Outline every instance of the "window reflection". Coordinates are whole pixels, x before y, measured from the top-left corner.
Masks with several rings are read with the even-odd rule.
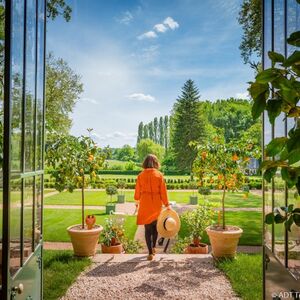
[[[271,63],[267,53],[272,50],[272,43],[271,45],[272,37],[272,25],[271,27],[272,21],[272,0],[265,0],[264,9],[265,13],[264,24],[264,49],[265,47],[264,56],[264,68],[267,68],[271,66]]]
[[[39,244],[42,236],[42,190],[42,177],[37,175],[36,180],[35,200],[35,220],[34,222],[35,226],[34,237],[35,247]]]

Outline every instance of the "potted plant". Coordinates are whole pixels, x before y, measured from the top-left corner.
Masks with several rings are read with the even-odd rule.
[[[74,254],[78,256],[90,256],[95,254],[97,244],[102,227],[98,225],[85,226],[85,187],[96,178],[96,173],[102,166],[106,157],[106,155],[96,144],[90,137],[83,136],[77,137],[69,135],[54,135],[48,138],[50,139],[46,149],[46,158],[48,165],[52,166],[53,170],[50,175],[55,178],[55,188],[62,193],[66,188],[69,192],[73,192],[75,188],[81,188],[81,224],[73,225],[67,228],[68,233],[70,236],[74,251]]]
[[[101,243],[101,247],[102,253],[110,253],[119,254],[123,252],[123,247],[121,241],[121,240],[124,236],[124,230],[123,225],[118,223],[112,218],[107,218],[104,227],[103,232],[102,230],[100,239]]]
[[[211,190],[210,187],[202,186],[200,186],[198,190],[198,193],[202,195],[203,195],[204,200],[206,200],[206,196],[211,194]]]
[[[198,197],[195,191],[196,191],[196,190],[198,186],[196,181],[190,181],[189,184],[189,189],[193,190],[192,191],[192,195],[190,195],[189,204],[193,205],[197,205],[198,203]]]
[[[239,142],[235,141],[229,144],[225,144],[225,142],[218,137],[211,139],[213,140],[205,145],[198,145],[198,153],[193,166],[195,174],[199,174],[199,178],[203,178],[203,174],[207,172],[207,175],[215,177],[214,182],[220,190],[222,188],[221,209],[218,214],[218,224],[207,227],[206,231],[209,237],[212,248],[212,253],[215,258],[226,257],[231,258],[235,256],[238,242],[243,230],[237,226],[233,226],[225,224],[225,197],[228,191],[236,191],[244,184],[244,175],[243,171],[247,164],[247,158],[252,157],[259,154],[259,149],[256,148],[255,144],[250,141],[246,141],[240,140]],[[222,225],[220,221],[222,217]]]
[[[192,254],[208,254],[208,245],[204,243],[201,243],[201,238],[204,234],[205,230],[212,222],[214,211],[207,201],[203,205],[199,206],[195,209],[191,211],[188,211],[182,214],[181,218],[183,223],[186,224],[189,236],[192,238],[192,241],[185,250],[185,253]]]
[[[106,188],[106,193],[109,197],[110,195],[110,201],[106,203],[106,214],[111,214],[111,213],[116,211],[115,205],[116,204],[112,202],[112,196],[118,193],[117,187],[113,185],[108,185]]]
[[[120,194],[117,195],[118,203],[125,203],[125,194],[124,189],[126,188],[127,184],[125,180],[119,180],[118,183],[118,187],[121,191]]]

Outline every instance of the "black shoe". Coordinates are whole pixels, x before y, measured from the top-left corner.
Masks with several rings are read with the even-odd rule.
[[[158,240],[158,245],[161,246],[162,246],[164,242],[164,238],[163,237]]]

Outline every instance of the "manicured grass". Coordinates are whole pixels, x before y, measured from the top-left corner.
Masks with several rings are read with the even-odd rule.
[[[240,212],[226,212],[226,224],[231,225],[235,225],[240,227],[243,229],[243,233],[239,241],[239,245],[262,245],[262,213],[256,212],[238,211]],[[183,237],[187,236],[187,230],[185,222],[181,222],[181,228],[178,236]],[[210,243],[207,234],[205,233],[202,238],[203,243]],[[215,217],[216,222],[217,217]]]
[[[262,197],[251,193],[249,193],[249,198],[244,200],[243,196],[244,194],[240,192],[235,193],[228,193],[225,198],[226,206],[230,208],[237,207],[262,207]],[[46,205],[81,205],[81,191],[74,191],[73,193],[65,192],[48,197],[45,198],[44,203]],[[109,199],[104,190],[98,191],[85,191],[85,201],[86,205],[97,205],[102,206],[106,204]],[[184,191],[181,190],[177,191],[168,191],[169,201],[175,201],[178,203],[189,203],[189,197],[192,193],[189,191]],[[212,203],[216,206],[220,206],[222,194],[221,192],[215,192],[210,195],[205,196],[208,201]],[[133,196],[135,192],[132,190],[125,190],[126,202],[133,202],[134,200]],[[198,194],[200,205],[203,201],[203,196]],[[117,197],[113,195],[113,202],[117,202]]]
[[[70,240],[66,228],[72,225],[81,224],[81,209],[75,209],[72,210],[64,209],[59,210],[55,209],[44,209],[44,240],[54,242],[69,242]],[[133,239],[137,228],[136,221],[136,216],[125,216],[125,220],[124,225],[125,229],[125,233],[128,238]],[[90,214],[94,214],[96,217],[96,223],[103,226],[105,224],[105,220],[108,216],[103,211],[86,209],[85,211],[85,215]]]
[[[60,299],[64,295],[71,284],[75,281],[77,277],[85,268],[91,264],[91,260],[88,258],[78,258],[74,257],[72,251],[55,251],[45,250],[43,253],[43,268],[44,266],[43,281],[44,295],[43,299],[52,300]]]
[[[228,277],[234,290],[241,298],[245,300],[262,299],[262,284],[263,280],[262,271],[262,254],[238,254],[236,259],[232,260],[223,260],[217,264],[218,268],[222,270]]]

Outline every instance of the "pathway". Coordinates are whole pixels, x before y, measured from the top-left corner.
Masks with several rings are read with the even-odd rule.
[[[94,256],[92,265],[78,277],[76,281],[68,290],[66,294],[61,300],[72,300],[91,299],[89,300],[104,299],[128,300],[153,299],[199,299],[204,300],[223,299],[239,299],[234,293],[228,280],[224,274],[214,266],[213,260],[210,255],[170,255],[156,254],[154,261],[148,262],[145,255],[133,254],[121,255],[103,254]]]

